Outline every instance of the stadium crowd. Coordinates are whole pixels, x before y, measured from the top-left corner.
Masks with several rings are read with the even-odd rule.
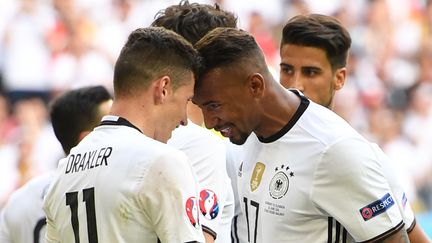
[[[344,89],[336,94],[335,111],[370,140],[378,144],[394,162],[406,187],[407,195],[416,213],[432,213],[432,0],[338,0],[324,1],[302,0],[236,0],[192,1],[211,4],[216,1],[222,8],[236,13],[241,27],[254,35],[266,55],[267,60],[276,77],[279,72],[279,46],[282,26],[293,16],[302,13],[320,13],[335,16],[349,29],[353,42],[348,63],[349,77]],[[100,84],[112,91],[112,76],[114,63],[129,33],[136,28],[150,25],[158,11],[179,1],[165,0],[0,0],[0,209],[6,202],[10,194],[31,178],[56,167],[59,158],[64,156],[62,149],[55,137],[48,118],[48,104],[55,97],[69,89]]]

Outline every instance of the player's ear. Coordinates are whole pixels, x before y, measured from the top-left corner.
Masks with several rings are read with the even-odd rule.
[[[250,75],[248,79],[248,87],[250,91],[253,96],[254,97],[258,98],[262,96],[264,91],[265,86],[264,77],[259,73],[255,73],[251,75]]]
[[[344,85],[346,81],[347,77],[347,68],[345,67],[341,68],[338,68],[335,73],[334,80],[334,89],[336,90],[340,90]]]
[[[170,77],[168,76],[163,76],[154,82],[153,87],[154,85],[153,91],[154,103],[157,104],[163,104],[166,100],[168,96],[171,86],[172,81]]]

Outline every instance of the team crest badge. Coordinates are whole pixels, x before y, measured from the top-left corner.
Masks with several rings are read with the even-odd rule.
[[[203,216],[208,219],[211,220],[217,217],[217,216],[219,212],[219,207],[217,195],[212,191],[208,189],[205,189],[200,192],[200,210]]]
[[[270,196],[275,199],[279,199],[283,197],[287,193],[289,186],[289,177],[293,177],[294,176],[294,172],[290,171],[290,170],[289,166],[281,165],[280,167],[276,167],[275,170],[275,174],[271,180],[270,182],[269,189]]]
[[[265,170],[265,166],[263,163],[259,162],[257,162],[253,171],[250,182],[251,191],[253,192],[254,191],[258,188],[260,184]]]
[[[186,213],[192,225],[197,228],[199,227],[199,216],[197,199],[195,197],[191,197],[186,201],[185,210],[186,208]]]

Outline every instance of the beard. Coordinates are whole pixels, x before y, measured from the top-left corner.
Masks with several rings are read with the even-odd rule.
[[[250,136],[250,132],[249,134],[244,132],[240,132],[238,136],[233,137],[229,137],[230,142],[237,145],[242,145],[246,142],[247,138]]]

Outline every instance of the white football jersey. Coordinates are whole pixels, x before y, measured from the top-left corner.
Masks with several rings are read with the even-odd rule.
[[[101,125],[97,127],[76,146],[71,151],[68,156],[60,161],[56,176],[51,184],[45,199],[44,208],[47,219],[47,242],[73,242],[78,238],[83,242],[146,242],[150,243],[163,242],[175,243],[182,242],[203,242],[204,239],[199,221],[198,190],[198,183],[188,160],[185,154],[165,144],[145,136],[135,127],[125,119],[114,116],[105,116]]]
[[[0,218],[0,242],[5,243],[37,242],[41,243],[45,242],[45,226],[46,224],[45,215],[42,208],[43,206],[43,198],[48,188],[53,175],[52,173],[46,173],[37,177],[36,177],[28,182],[12,194],[6,205],[3,209]]]
[[[379,161],[380,157],[371,144],[353,129],[341,118],[328,109],[301,97],[301,105],[293,117],[280,132],[268,138],[249,138],[245,144],[243,161],[238,172],[238,186],[240,203],[247,227],[246,237],[248,242],[264,243],[272,242],[361,242],[384,237],[404,227],[404,223],[393,193],[383,173],[384,168]]]
[[[223,140],[208,130],[189,121],[187,126],[181,126],[173,131],[172,137],[167,143],[182,151],[188,156],[197,177],[200,187],[200,222],[204,231],[216,237],[216,243],[225,243],[230,242],[231,221],[234,214],[234,198],[230,180],[227,174],[226,163],[226,149]]]

